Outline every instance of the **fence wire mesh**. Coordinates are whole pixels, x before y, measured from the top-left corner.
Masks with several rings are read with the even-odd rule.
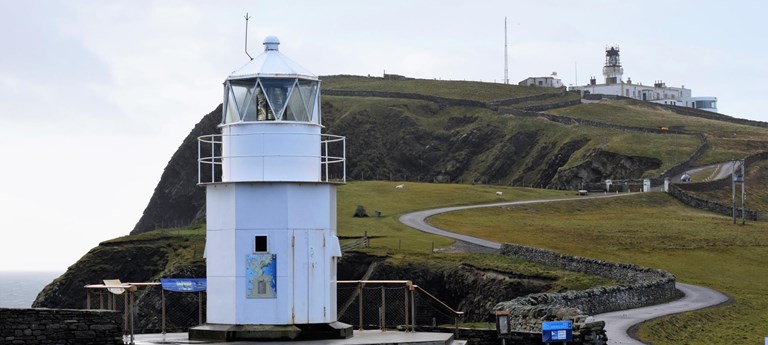
[[[401,281],[380,282],[350,283],[339,282],[337,290],[337,320],[352,325],[355,329],[408,330],[412,326],[456,325],[459,315],[430,295],[409,282]],[[151,286],[132,293],[114,294],[105,289],[96,289],[87,293],[86,309],[103,309],[119,311],[123,313],[124,334],[129,334],[131,321],[133,323],[133,334],[187,332],[189,328],[206,323],[206,292],[174,292],[162,290],[160,286]],[[133,305],[133,322],[130,314]]]
[[[352,325],[358,329],[393,329],[407,324],[407,311],[409,307],[406,305],[408,289],[404,284],[399,286],[390,284],[370,283],[366,284],[338,284],[337,293],[337,312],[339,321]]]
[[[412,325],[456,325],[461,314],[456,312],[424,291],[408,283],[395,284],[391,283],[370,282],[344,283],[340,282],[337,289],[338,313],[339,321],[350,324],[357,329],[408,329]]]
[[[123,334],[129,334],[131,330],[131,322],[133,322],[133,332],[136,334],[157,333],[187,332],[189,328],[205,323],[206,313],[206,294],[197,292],[178,292],[164,291],[158,285],[139,290],[133,293],[114,294],[105,289],[99,289],[95,291],[89,291],[88,297],[86,301],[86,309],[103,309],[120,311],[123,315]],[[131,319],[131,307],[133,311],[133,321]]]

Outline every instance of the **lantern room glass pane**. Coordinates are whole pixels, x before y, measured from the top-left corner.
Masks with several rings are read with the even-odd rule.
[[[231,84],[232,95],[233,95],[236,101],[238,111],[241,115],[244,113],[246,102],[246,100],[250,94],[247,86],[243,85]],[[237,117],[242,119],[242,115]]]
[[[314,113],[317,96],[318,85],[319,83],[317,81],[299,80],[299,86],[304,103],[307,109],[307,113],[309,117],[309,121],[317,123],[318,121],[314,117]]]
[[[269,105],[278,119],[283,119],[283,111],[286,106],[290,92],[295,82],[295,79],[270,79],[262,78],[260,81],[266,95]]]
[[[289,97],[289,101],[283,117],[284,120],[289,121],[296,121],[309,122],[309,115],[307,112],[306,107],[302,98],[300,91],[298,87],[294,87]]]
[[[227,93],[228,97],[227,101],[226,112],[224,118],[225,123],[234,123],[239,121],[239,113],[237,109],[236,102],[235,98],[230,87]]]
[[[270,121],[276,119],[274,113],[270,107],[268,102],[264,90],[260,81],[256,86],[256,93],[254,99],[254,103],[256,107],[256,121]]]
[[[254,87],[249,89],[246,94],[244,103],[244,107],[240,109],[241,114],[243,115],[242,118],[243,121],[256,121],[256,112],[257,106],[256,101],[256,97],[254,97],[254,93],[257,93],[258,87]]]

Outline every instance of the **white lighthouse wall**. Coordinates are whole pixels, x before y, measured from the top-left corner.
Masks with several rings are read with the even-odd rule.
[[[222,173],[222,182],[279,181],[319,182],[321,177],[320,168],[321,164],[320,133],[322,128],[318,124],[295,122],[261,121],[262,122],[240,123],[233,125],[222,126],[222,154],[223,158]]]
[[[289,324],[324,323],[336,321],[336,281],[335,256],[340,255],[336,230],[336,198],[334,185],[307,183],[224,183],[207,186],[207,211],[208,225],[207,237],[208,301],[208,322],[227,324]],[[274,298],[247,298],[246,283],[246,257],[255,251],[255,236],[267,236],[267,253],[276,255],[276,292]]]

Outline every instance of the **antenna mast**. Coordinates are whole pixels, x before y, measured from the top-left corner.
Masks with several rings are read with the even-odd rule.
[[[246,22],[245,29],[245,51],[246,55],[251,59],[249,60],[253,60],[253,59],[248,52],[248,35],[247,37],[248,29],[248,22],[251,17],[246,12],[245,21]]]
[[[504,34],[505,39],[504,50],[504,82],[505,84],[509,84],[508,71],[508,64],[507,33],[507,17],[505,16],[504,26],[505,36]]]

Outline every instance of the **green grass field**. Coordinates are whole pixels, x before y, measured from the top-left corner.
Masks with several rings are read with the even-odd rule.
[[[638,333],[643,340],[655,344],[759,344],[768,333],[768,278],[764,273],[768,264],[768,223],[749,223],[745,226],[732,225],[730,218],[688,208],[667,195],[660,193],[645,193],[621,198],[576,201],[522,206],[468,210],[439,215],[430,219],[431,223],[439,227],[496,241],[511,242],[552,249],[560,252],[618,262],[625,262],[663,269],[672,272],[682,282],[702,285],[716,289],[734,297],[734,304],[656,320],[642,326]]]
[[[660,319],[641,326],[638,333],[645,341],[655,344],[758,344],[768,333],[768,278],[764,273],[768,264],[768,223],[750,222],[745,226],[731,224],[731,218],[689,208],[663,193],[639,193],[619,198],[578,200],[563,202],[477,209],[449,213],[430,218],[430,222],[439,227],[500,242],[510,242],[550,249],[565,253],[617,262],[627,262],[671,271],[682,282],[707,286],[731,295],[735,302],[725,306]],[[398,181],[350,182],[338,188],[338,235],[344,237],[371,236],[371,247],[363,250],[369,254],[385,255],[394,263],[424,263],[438,267],[467,263],[479,267],[534,276],[559,277],[552,289],[580,289],[611,283],[603,279],[563,271],[497,255],[431,253],[432,248],[450,247],[453,240],[420,232],[400,224],[397,219],[404,213],[437,207],[547,198],[573,197],[574,192],[479,185],[405,183],[405,189],[394,189]],[[168,266],[199,261],[203,249],[205,228],[200,226],[189,229],[167,229],[113,239],[110,243],[129,242],[146,243],[155,241],[163,245],[182,242]],[[376,209],[382,212],[382,217],[352,218],[356,205],[363,205],[371,216]],[[495,191],[503,191],[503,198],[496,197]],[[756,164],[754,169],[764,169]]]
[[[700,165],[704,165],[734,159],[740,159],[751,153],[768,150],[768,129],[700,118],[675,114],[671,111],[653,104],[634,101],[622,100],[618,101],[602,101],[598,103],[583,104],[548,111],[555,114],[627,126],[654,128],[663,127],[681,129],[689,133],[701,133],[706,135],[710,143],[710,147],[696,163]]]
[[[532,87],[513,85],[507,85],[499,83],[468,81],[451,81],[420,79],[392,80],[385,80],[381,78],[370,78],[358,76],[328,76],[321,77],[323,89],[379,91],[413,93],[449,98],[488,101],[501,100],[548,93],[560,93],[560,89],[541,87]]]

